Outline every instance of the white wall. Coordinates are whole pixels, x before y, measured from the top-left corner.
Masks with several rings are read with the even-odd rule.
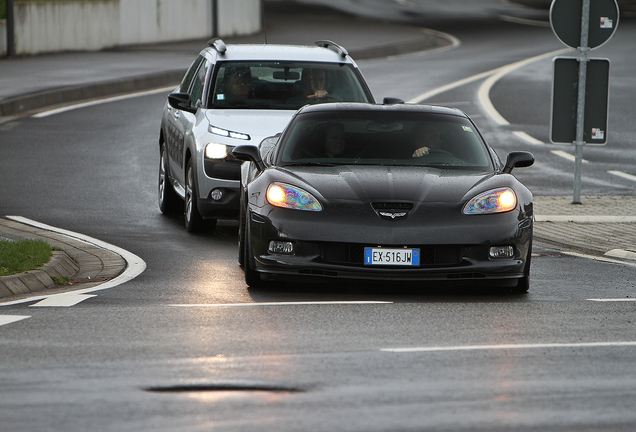
[[[213,0],[97,0],[82,2],[36,2],[22,3],[18,0],[14,5],[16,55],[79,50],[98,50],[121,45],[206,38],[213,35]],[[246,35],[258,32],[261,27],[261,0],[216,0],[218,15],[218,36]],[[7,52],[6,39],[6,27],[0,24],[0,55],[5,56]]]

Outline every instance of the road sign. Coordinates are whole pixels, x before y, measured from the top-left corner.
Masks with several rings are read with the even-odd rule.
[[[558,39],[566,45],[575,49],[580,47],[582,28],[582,10],[583,0],[554,0],[551,6],[550,13],[550,21],[552,28]],[[609,40],[613,35],[618,25],[619,17],[619,9],[616,0],[592,0],[589,6],[589,23],[588,46],[584,48],[594,49],[599,47]]]
[[[552,96],[551,139],[553,143],[562,144],[573,144],[576,140],[579,72],[580,62],[575,58],[554,58],[554,67]],[[606,144],[607,138],[609,87],[609,59],[590,59],[587,64],[587,75],[585,89],[584,140],[584,144]]]

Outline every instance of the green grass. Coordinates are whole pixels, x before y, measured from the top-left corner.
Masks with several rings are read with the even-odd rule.
[[[36,269],[49,261],[52,254],[52,247],[43,241],[23,240],[14,242],[12,241],[0,240],[0,276],[10,275]]]

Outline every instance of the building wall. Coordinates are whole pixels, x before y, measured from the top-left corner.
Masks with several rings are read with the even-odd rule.
[[[186,40],[211,37],[213,32],[213,0],[97,0],[81,2],[34,2],[22,3],[17,0],[14,4],[15,30],[15,49],[17,55],[26,55],[66,51],[88,50],[93,51],[122,45]],[[228,36],[252,34],[261,29],[261,0],[217,0],[217,36]],[[7,50],[5,22],[0,22],[0,55],[6,56]]]

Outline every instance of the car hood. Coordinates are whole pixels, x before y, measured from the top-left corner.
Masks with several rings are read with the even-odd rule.
[[[241,110],[237,109],[225,110],[220,110],[216,109],[207,111],[206,116],[211,126],[214,126],[226,130],[250,135],[250,140],[246,142],[239,142],[236,144],[249,144],[258,145],[263,139],[277,134],[282,132],[296,111],[292,110]]]
[[[318,195],[328,202],[349,201],[373,202],[377,201],[432,202],[457,203],[465,199],[465,195],[479,184],[494,176],[492,172],[456,170],[406,166],[371,166],[345,165],[333,167],[311,167],[277,168],[283,176],[289,177],[289,181]]]

